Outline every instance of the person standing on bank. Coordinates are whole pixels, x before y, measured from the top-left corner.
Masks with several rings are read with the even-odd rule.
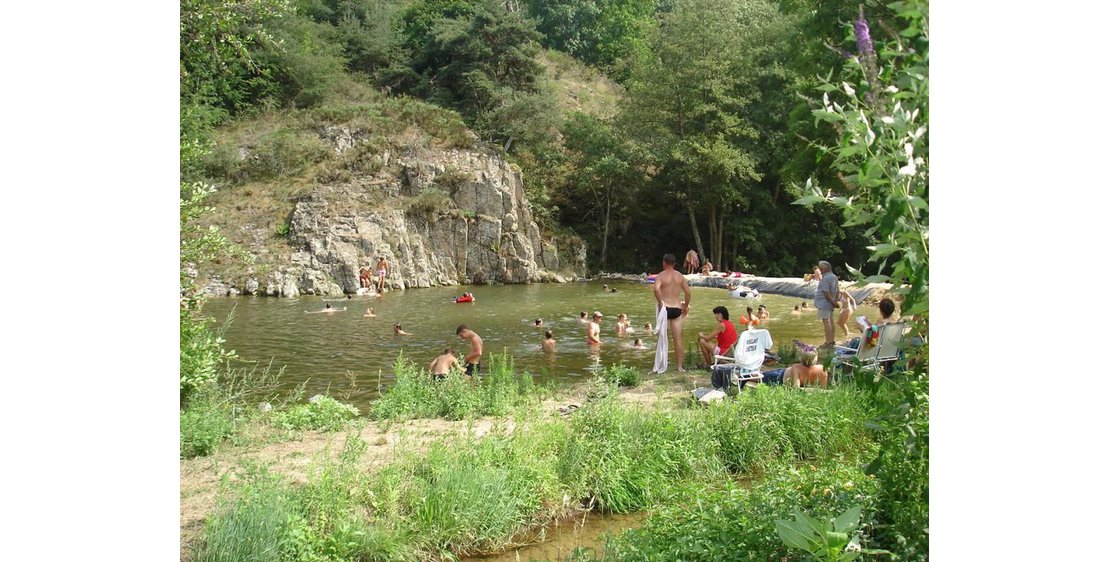
[[[684,353],[681,330],[682,320],[688,315],[691,297],[691,290],[684,276],[674,268],[676,259],[673,254],[668,253],[663,256],[663,271],[658,274],[652,288],[657,304],[657,326],[659,337],[653,371],[661,374],[666,371],[668,354],[666,332],[669,328],[674,345],[678,372],[684,373]],[[684,295],[685,300],[680,302],[680,294]]]
[[[835,323],[833,317],[833,311],[840,306],[838,301],[839,289],[837,277],[832,273],[830,264],[826,261],[820,261],[818,267],[821,277],[815,292],[814,303],[817,310],[817,314],[823,325],[825,337],[824,346],[830,347],[835,345]]]

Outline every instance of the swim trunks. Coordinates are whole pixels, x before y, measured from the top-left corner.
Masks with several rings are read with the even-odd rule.
[[[446,379],[448,375],[444,374],[433,374],[432,376],[434,381],[442,381]]]
[[[666,307],[667,313],[667,319],[671,320],[679,318],[683,309],[674,307]]]
[[[481,365],[480,363],[473,363],[467,362],[466,365],[465,374],[468,376],[472,376],[479,373]]]
[[[380,269],[377,271],[377,275],[380,277],[384,277],[386,274],[386,270],[384,269]]]

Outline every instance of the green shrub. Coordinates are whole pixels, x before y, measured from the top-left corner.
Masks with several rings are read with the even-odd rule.
[[[405,203],[406,211],[412,214],[422,216],[430,220],[434,218],[436,214],[447,211],[455,204],[448,194],[438,189],[430,188],[423,191],[414,197],[408,198]]]
[[[604,379],[619,386],[626,387],[637,387],[641,382],[642,376],[639,370],[628,366],[622,363],[618,365],[611,365],[605,368],[602,375]]]
[[[300,172],[310,165],[320,162],[329,157],[333,152],[315,133],[287,130],[280,130],[259,138],[259,144],[253,148],[240,166],[248,179],[255,180],[273,179],[290,176]]]
[[[774,525],[775,519],[786,519],[796,509],[822,517],[839,514],[853,505],[863,506],[865,523],[873,512],[877,483],[862,472],[855,463],[837,460],[814,466],[777,465],[749,489],[731,480],[723,480],[718,487],[703,482],[686,486],[671,504],[659,509],[640,527],[608,541],[605,548],[606,560],[628,561],[715,560],[796,560],[797,553],[789,551],[779,538]]]
[[[201,388],[215,383],[217,375],[228,359],[235,357],[234,351],[223,348],[224,339],[221,332],[209,328],[206,319],[183,307],[180,311],[180,400],[185,406],[194,392]]]
[[[223,440],[233,435],[236,427],[235,411],[231,405],[217,396],[214,390],[199,392],[180,413],[180,454],[182,458],[189,458],[208,455],[214,452]]]
[[[359,416],[359,410],[355,406],[341,402],[329,396],[317,395],[310,399],[309,403],[292,406],[288,410],[276,413],[273,417],[274,424],[286,429],[303,430],[308,429],[334,431],[344,428]]]

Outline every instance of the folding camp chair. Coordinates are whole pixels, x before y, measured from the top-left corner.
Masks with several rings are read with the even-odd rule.
[[[736,386],[738,391],[747,382],[761,382],[763,377],[761,369],[765,356],[765,350],[773,345],[769,332],[765,329],[749,329],[740,333],[738,340],[732,347],[733,353],[729,355],[714,355],[711,378],[714,382],[714,387],[724,387],[725,391],[731,393],[731,387]]]
[[[901,350],[901,345],[906,326],[905,322],[898,322],[878,326],[878,334],[877,343],[873,346],[865,346],[862,340],[860,344],[863,348],[854,354],[845,354],[834,359],[832,367],[833,374],[837,381],[842,375],[854,374],[854,370],[857,366],[864,370],[871,370],[888,365],[899,358]]]

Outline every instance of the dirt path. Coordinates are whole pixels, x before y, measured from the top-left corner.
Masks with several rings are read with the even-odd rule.
[[[225,444],[214,455],[180,461],[180,496],[181,560],[189,560],[192,554],[191,544],[203,529],[204,519],[216,509],[222,479],[234,477],[235,470],[245,462],[254,461],[265,465],[273,472],[300,484],[307,480],[309,465],[320,455],[338,456],[348,435],[356,432],[369,446],[360,460],[361,467],[368,472],[375,472],[392,461],[400,452],[423,451],[433,442],[444,437],[469,434],[474,437],[483,437],[496,427],[511,432],[516,426],[510,417],[454,421],[439,419],[425,419],[396,422],[367,422],[364,426],[338,432],[294,431],[292,440],[281,440],[286,432],[269,426],[254,427],[250,429],[248,445],[240,446]],[[705,384],[709,378],[706,371],[692,371],[681,377],[673,372],[662,380],[646,380],[639,387],[620,390],[620,399],[630,404],[652,408],[667,407],[677,399],[687,397],[695,382]],[[556,399],[541,404],[541,415],[558,415],[558,409],[569,404],[582,404],[588,399],[585,387],[570,390]]]

